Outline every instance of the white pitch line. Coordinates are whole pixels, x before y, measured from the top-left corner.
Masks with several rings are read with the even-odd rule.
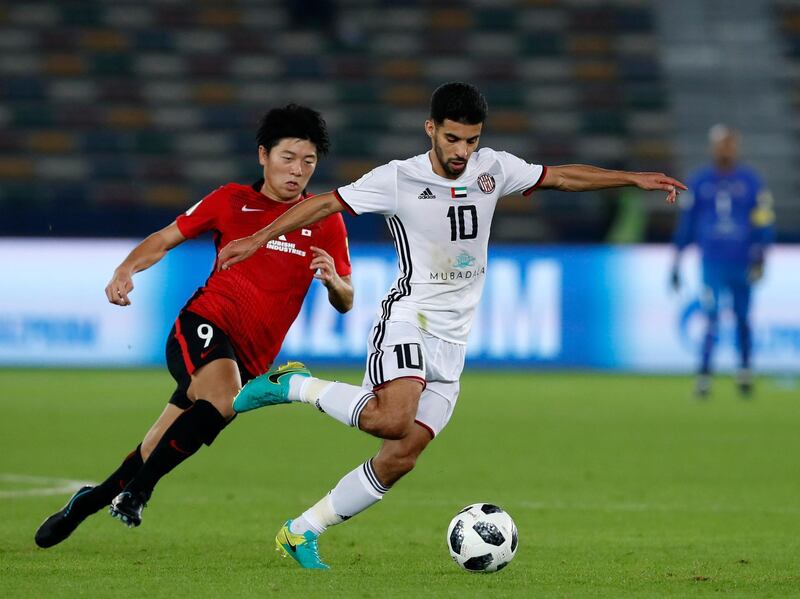
[[[84,485],[93,485],[97,483],[89,481],[30,475],[6,473],[0,473],[0,483],[7,483],[25,485],[25,488],[9,490],[0,490],[0,499],[71,494]]]

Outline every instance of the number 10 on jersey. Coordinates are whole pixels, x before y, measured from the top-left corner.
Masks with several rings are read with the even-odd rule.
[[[459,239],[473,239],[477,237],[478,227],[478,219],[476,207],[473,205],[459,205],[458,207],[450,206],[446,215],[450,221],[451,241],[456,241]]]

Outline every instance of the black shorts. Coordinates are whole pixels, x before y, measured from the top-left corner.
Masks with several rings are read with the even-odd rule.
[[[225,358],[232,359],[237,363],[243,384],[254,377],[241,364],[227,335],[213,322],[187,310],[183,310],[179,315],[168,337],[166,345],[166,359],[169,372],[177,383],[177,388],[168,402],[182,409],[186,409],[192,405],[192,401],[187,396],[192,374],[202,366],[218,359]]]

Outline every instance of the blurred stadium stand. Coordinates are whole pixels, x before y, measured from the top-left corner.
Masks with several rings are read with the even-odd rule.
[[[320,163],[311,190],[319,192],[352,180],[376,164],[421,153],[429,146],[422,129],[431,90],[444,81],[462,79],[479,84],[489,99],[490,115],[483,143],[546,164],[581,162],[638,170],[665,170],[681,176],[704,157],[706,130],[716,120],[727,120],[744,131],[747,151],[775,187],[781,213],[798,218],[797,177],[789,167],[796,155],[800,68],[800,6],[793,2],[693,2],[510,0],[370,2],[357,0],[293,2],[258,0],[180,2],[164,0],[65,2],[5,2],[0,12],[0,235],[95,236],[142,236],[163,225],[222,182],[255,180],[258,174],[253,135],[258,118],[269,107],[296,100],[321,110],[330,125],[333,154]],[[494,239],[512,241],[667,240],[675,216],[651,196],[641,205],[633,194],[614,192],[599,201],[588,195],[537,193],[534,201],[512,198],[502,203],[494,224]],[[776,74],[771,51],[753,52],[736,37],[750,28],[755,11],[734,11],[735,28],[720,26],[716,38],[704,38],[704,20],[722,17],[730,6],[759,6],[758,43],[786,49],[787,70]],[[382,239],[384,227],[364,218],[348,221],[354,239]],[[717,12],[699,14],[694,4],[717,4]],[[754,108],[748,94],[767,86]],[[724,88],[709,75],[726,76]]]
[[[800,3],[768,0],[750,0],[746,2],[675,0],[658,4],[662,62],[670,96],[676,162],[680,172],[685,173],[706,160],[708,127],[717,122],[729,123],[741,131],[743,159],[758,169],[776,197],[781,238],[787,241],[800,239],[800,201],[798,197],[800,178],[794,166],[798,161],[797,132],[798,113],[791,103],[793,73],[800,74],[797,64],[792,65],[792,44],[797,45],[800,27],[790,28],[791,12],[800,17]]]

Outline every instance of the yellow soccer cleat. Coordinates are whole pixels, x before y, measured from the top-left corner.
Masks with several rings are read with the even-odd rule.
[[[318,536],[311,531],[307,531],[303,534],[296,534],[291,532],[290,527],[292,520],[288,520],[278,532],[276,536],[276,549],[284,554],[284,557],[288,555],[297,561],[301,567],[311,569],[330,569],[329,566],[322,561],[319,555],[317,543]]]
[[[290,403],[289,394],[289,380],[291,376],[296,375],[307,377],[311,376],[309,371],[301,362],[289,362],[251,380],[242,388],[233,401],[234,412],[241,413],[265,406],[286,403]]]

